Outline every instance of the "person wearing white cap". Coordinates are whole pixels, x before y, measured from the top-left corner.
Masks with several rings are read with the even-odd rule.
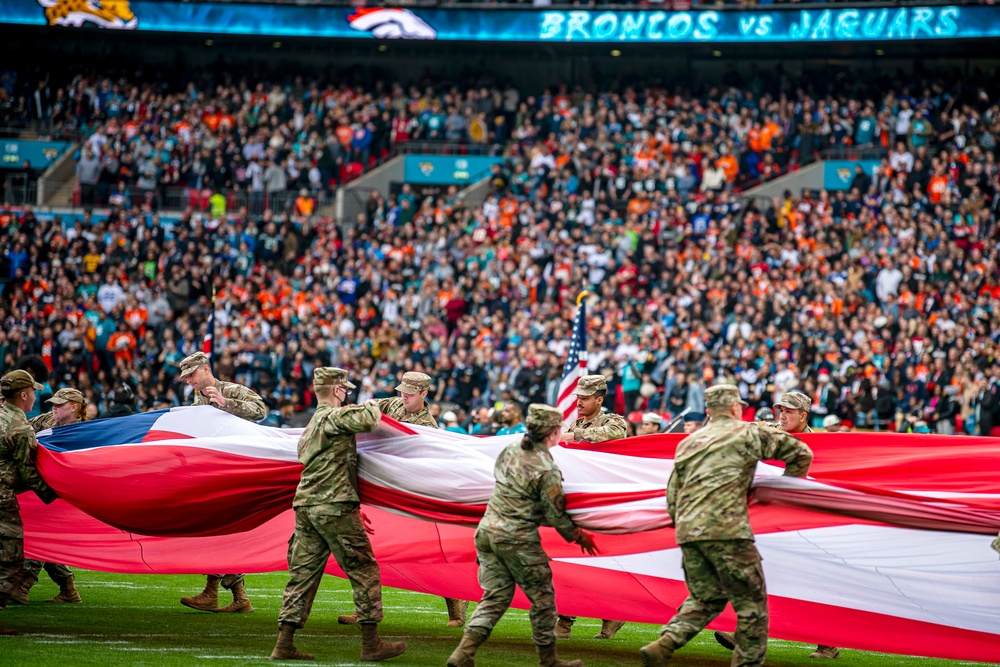
[[[455,412],[451,410],[442,413],[441,420],[445,425],[444,430],[456,433],[467,434],[467,431],[458,424],[458,418]]]
[[[659,433],[662,425],[662,417],[658,414],[650,412],[642,414],[642,420],[637,430],[637,435],[647,435]]]
[[[845,426],[837,415],[828,415],[823,419],[822,426],[826,432],[838,432],[847,431],[850,429]]]

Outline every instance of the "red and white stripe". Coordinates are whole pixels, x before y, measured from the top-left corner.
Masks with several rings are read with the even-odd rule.
[[[1000,446],[994,438],[817,433],[806,437],[817,455],[808,480],[782,477],[777,466],[759,464],[750,516],[764,560],[771,605],[771,637],[846,647],[967,660],[995,661],[1000,655],[1000,563],[988,544],[1000,525]],[[295,453],[299,433],[255,425],[205,406],[172,410],[159,416],[142,442],[61,452],[39,449],[39,468],[63,499],[46,508],[34,496],[22,495],[28,555],[94,569],[127,572],[273,571],[284,568],[286,542],[294,523],[289,507],[300,470]],[[600,444],[580,443],[552,450],[565,478],[568,510],[581,525],[606,533],[597,537],[602,554],[590,558],[545,528],[542,539],[552,558],[561,612],[644,622],[666,622],[686,595],[678,550],[665,508],[664,489],[679,436],[663,435]],[[492,492],[494,459],[500,450],[520,436],[477,438],[383,420],[375,432],[359,437],[361,492],[377,531],[373,540],[386,584],[468,600],[479,598],[472,533]],[[735,621],[728,611],[715,626],[730,629]],[[77,426],[81,439],[101,425]]]

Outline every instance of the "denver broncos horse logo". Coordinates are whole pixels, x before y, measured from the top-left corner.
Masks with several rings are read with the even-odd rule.
[[[103,28],[132,30],[137,28],[138,19],[131,10],[128,0],[36,0],[45,10],[46,23],[51,26],[65,26],[80,27],[89,22]]]
[[[436,30],[411,11],[407,9],[383,8],[357,8],[355,13],[347,17],[351,27],[357,30],[370,32],[375,37],[381,39],[420,39],[435,40],[437,35]]]

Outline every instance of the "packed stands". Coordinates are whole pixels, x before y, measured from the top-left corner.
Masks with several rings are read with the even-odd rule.
[[[860,80],[822,89],[761,72],[742,77],[733,70],[717,86],[694,89],[637,86],[602,92],[560,85],[534,96],[509,85],[478,87],[378,85],[366,90],[294,78],[288,83],[201,80],[179,89],[161,81],[92,77],[51,84],[52,115],[41,134],[81,137],[79,202],[89,212],[55,219],[9,208],[0,213],[3,241],[0,365],[7,369],[26,353],[40,356],[52,388],[72,383],[105,409],[115,386],[128,382],[142,407],[180,404],[187,388],[176,380],[179,359],[200,348],[213,310],[217,375],[251,385],[275,407],[283,399],[304,410],[313,366],[335,364],[360,375],[360,398],[391,395],[398,373],[416,368],[434,376],[433,399],[458,406],[469,416],[499,400],[555,402],[577,292],[590,289],[590,367],[609,376],[620,412],[644,408],[671,414],[699,405],[705,385],[724,378],[739,384],[753,407],[768,405],[794,386],[814,397],[814,422],[831,413],[862,428],[908,428],[919,419],[938,432],[990,433],[1000,415],[997,135],[1000,118],[996,82],[921,78],[899,84]],[[411,140],[449,142],[505,156],[492,175],[492,193],[482,206],[468,207],[455,190],[424,199],[414,189],[373,194],[361,225],[342,227],[315,213],[334,188]],[[845,192],[790,192],[770,203],[741,197],[741,190],[812,162],[830,148],[885,156],[874,177],[860,172]],[[6,122],[27,118],[15,102],[2,107]]]

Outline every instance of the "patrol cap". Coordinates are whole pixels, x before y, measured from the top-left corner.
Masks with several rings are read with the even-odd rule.
[[[705,392],[704,397],[706,407],[721,406],[727,406],[736,403],[747,405],[740,395],[738,387],[731,384],[719,384],[708,388]]]
[[[183,359],[180,363],[180,371],[179,378],[183,378],[193,373],[203,366],[210,363],[209,357],[203,352],[199,351]]]
[[[526,427],[530,431],[547,435],[562,425],[563,415],[561,411],[557,409],[544,404],[534,403],[529,405],[526,421]],[[583,379],[579,380],[582,384]]]
[[[14,370],[4,375],[0,380],[0,391],[5,392],[29,388],[33,388],[37,391],[43,390],[43,386],[35,381],[31,374],[24,370]]]
[[[811,409],[812,403],[811,399],[806,395],[797,391],[789,391],[784,394],[779,402],[774,405],[774,409],[785,408],[793,410],[808,411]]]
[[[343,386],[353,390],[356,386],[348,381],[348,375],[346,370],[334,367],[318,367],[314,370],[313,381],[314,386]]]
[[[420,393],[429,389],[431,381],[430,376],[419,372],[407,372],[403,374],[401,382],[395,389],[400,392],[407,394],[413,394]]]
[[[580,396],[590,396],[600,391],[607,391],[607,382],[603,375],[587,375],[579,379],[574,395]]]
[[[643,414],[641,419],[642,423],[654,424],[658,426],[662,424],[662,416],[656,413],[648,412]]]
[[[85,397],[79,390],[72,388],[65,388],[57,390],[52,397],[45,402],[60,405],[68,402],[85,403]]]

